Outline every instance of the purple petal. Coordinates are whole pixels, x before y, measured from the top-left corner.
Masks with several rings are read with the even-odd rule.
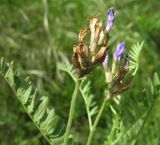
[[[108,17],[106,26],[105,31],[109,32],[112,28],[114,24],[114,21],[115,11],[112,7],[111,9],[109,9],[108,13]]]
[[[116,50],[113,55],[114,59],[118,61],[119,62],[123,56],[124,53],[126,48],[125,47],[125,42],[122,42],[118,44]]]

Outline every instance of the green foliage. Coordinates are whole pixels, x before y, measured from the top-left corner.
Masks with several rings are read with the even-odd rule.
[[[90,87],[91,83],[91,82],[86,79],[85,78],[82,82],[81,86],[80,87],[80,91],[85,103],[87,113],[88,117],[89,125],[91,131],[93,124],[92,116],[93,117],[98,111],[98,107],[96,101],[94,99],[95,96],[92,94],[91,93]]]
[[[111,145],[118,144],[128,144],[126,143],[135,144],[137,140],[154,108],[160,94],[160,81],[156,72],[154,75],[154,80],[152,83],[151,79],[148,79],[148,84],[142,93],[137,96],[139,97],[132,96],[121,98],[121,96],[114,97],[114,103],[110,107],[115,116],[113,119],[113,125],[110,134],[107,136],[106,145],[113,144]],[[55,113],[54,109],[48,109],[48,97],[41,97],[38,102],[36,99],[37,91],[33,91],[33,89],[29,78],[26,78],[25,81],[22,81],[20,73],[18,70],[14,71],[13,68],[13,62],[9,63],[4,63],[3,57],[0,61],[0,73],[2,76],[4,78],[15,94],[25,110],[36,126],[40,131],[49,143],[54,145],[59,144],[63,141],[63,134],[62,136],[63,131],[59,127],[58,123],[59,121],[57,116]],[[90,131],[92,128],[92,116],[97,113],[97,106],[94,100],[94,96],[90,93],[90,82],[85,78],[82,82],[80,87],[80,91],[84,100],[88,117],[90,127]],[[58,64],[58,68],[68,73],[72,78],[75,82],[75,71],[71,65]],[[154,141],[154,142],[158,140],[158,136]]]
[[[133,70],[133,75],[135,75],[138,69],[139,65],[139,61],[140,53],[142,49],[143,45],[144,42],[140,42],[142,43],[138,43],[132,46],[132,48],[129,53],[130,60],[129,69],[132,70]]]
[[[153,114],[153,110],[154,110],[160,98],[160,82],[157,73],[155,73],[153,83],[149,78],[147,86],[145,88],[142,93],[141,93],[136,96],[124,96],[126,97],[122,98],[119,96],[117,97],[112,105],[112,112],[115,114],[113,120],[113,126],[112,124],[111,132],[107,138],[106,143],[106,145],[112,145],[117,144],[115,145],[126,144],[131,144],[133,145],[137,143],[140,136],[145,126],[149,119],[151,119],[151,115]],[[148,140],[147,144],[149,145],[151,144],[155,144],[155,143],[158,139],[157,133],[157,129],[155,129],[159,126],[156,126],[150,130],[150,134],[147,134],[147,137],[146,140]],[[147,139],[148,138],[152,139],[150,140]]]
[[[94,95],[92,94],[91,93],[90,87],[91,83],[88,79],[87,81],[87,78],[84,78],[81,83],[79,90],[84,100],[85,105],[88,118],[90,130],[92,129],[92,116],[93,116],[97,113],[98,109],[97,111],[98,107],[96,101],[94,99]],[[72,65],[69,64],[67,65],[60,63],[59,62],[58,67],[59,69],[69,74],[71,78],[75,81],[76,81],[75,74],[76,76],[76,72]]]
[[[75,83],[76,79],[76,75],[75,77],[76,73],[76,72],[72,65],[68,65],[70,64],[66,65],[62,63],[58,63],[58,69],[63,71],[69,74],[70,76],[74,81]]]
[[[71,58],[72,49],[74,42],[78,38],[77,34],[82,27],[88,22],[88,17],[94,16],[101,12],[105,22],[106,14],[106,10],[110,7],[114,7],[116,11],[115,25],[113,30],[110,34],[110,39],[109,43],[111,47],[116,45],[120,41],[126,40],[127,48],[130,48],[133,43],[140,42],[144,40],[145,44],[144,44],[140,59],[140,66],[130,90],[121,99],[117,98],[116,99],[119,103],[124,99],[124,104],[128,105],[132,105],[129,99],[136,98],[142,99],[144,94],[139,94],[147,83],[148,76],[152,76],[155,71],[160,75],[160,63],[159,59],[160,55],[159,50],[160,43],[159,39],[160,35],[160,25],[159,0],[146,1],[146,0],[139,1],[139,0],[108,1],[104,0],[86,0],[85,2],[80,0],[58,0],[60,1],[45,0],[41,1],[37,0],[18,1],[14,0],[0,0],[0,13],[4,15],[0,15],[0,28],[1,32],[0,39],[0,57],[4,57],[9,62],[13,59],[15,67],[23,70],[21,74],[24,77],[29,75],[33,83],[33,86],[38,89],[38,96],[48,96],[49,101],[49,105],[53,105],[56,111],[62,118],[66,122],[68,115],[70,100],[70,95],[72,91],[73,81],[69,79],[62,73],[57,72],[57,64],[61,59],[66,65],[65,58]],[[46,145],[46,142],[36,130],[32,124],[24,114],[23,109],[19,105],[8,88],[0,76],[0,119],[0,144],[5,145],[13,144],[20,145]],[[144,145],[155,145],[154,140],[158,142],[157,135],[160,129],[159,124],[159,116],[160,112],[157,106],[156,109],[153,113],[138,140],[137,144]],[[78,109],[76,115],[74,125],[76,125],[72,131],[75,136],[76,134],[76,144],[85,144],[85,140],[88,133],[87,118],[84,114],[85,113],[83,109]],[[102,101],[103,91],[105,87],[103,83],[104,77],[102,74],[103,69],[100,67],[91,74],[89,78],[91,81],[91,92],[96,96],[95,100],[98,104]],[[102,120],[99,125],[97,133],[95,135],[95,142],[93,145],[101,144],[103,140],[103,136],[107,136],[108,132],[113,124],[110,120],[114,118],[106,108],[107,112],[103,114]],[[111,108],[117,113],[117,105],[113,103]],[[146,110],[150,105],[147,104],[148,100],[146,98]],[[81,106],[82,102],[78,101],[77,106]],[[133,121],[130,118],[131,122],[127,122],[128,126]],[[30,85],[28,86],[24,89],[28,89]],[[20,73],[18,69],[16,73]],[[127,120],[125,116],[123,120]],[[134,110],[137,109],[133,106]],[[149,96],[148,98],[152,100]]]
[[[63,142],[63,130],[62,126],[59,125],[60,121],[54,110],[55,109],[50,109],[48,106],[48,97],[46,97],[44,96],[37,100],[35,98],[37,94],[36,91],[34,91],[31,83],[29,79],[30,78],[26,78],[24,82],[21,78],[21,76],[20,71],[14,71],[13,68],[13,62],[11,63],[5,63],[3,58],[1,58],[0,63],[0,74],[6,82],[10,87],[15,95],[18,99],[28,115],[39,130],[48,142],[53,145],[59,145],[62,140]]]

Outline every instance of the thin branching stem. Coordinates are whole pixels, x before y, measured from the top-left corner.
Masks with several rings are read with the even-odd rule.
[[[64,140],[64,145],[67,145],[67,143],[70,131],[72,123],[73,117],[75,106],[76,100],[78,93],[80,84],[80,80],[78,80],[77,79],[76,84],[73,94],[71,104],[69,115],[69,117],[66,130]]]
[[[90,132],[92,128],[92,121],[91,117],[89,113],[89,108],[87,106],[86,110],[87,108],[87,113],[89,125]]]
[[[86,108],[88,120],[89,124],[89,128],[91,132],[92,126],[92,119],[91,119],[89,107],[88,108],[86,97],[85,99],[85,94],[83,92],[81,87],[80,86],[80,91],[84,100]]]
[[[87,141],[87,145],[90,145],[93,139],[94,133],[98,124],[101,117],[104,109],[107,103],[109,104],[109,100],[106,98],[110,98],[110,92],[109,94],[108,92],[107,97],[106,96],[102,104],[97,116],[96,117],[95,121],[91,130],[89,134],[88,140]]]

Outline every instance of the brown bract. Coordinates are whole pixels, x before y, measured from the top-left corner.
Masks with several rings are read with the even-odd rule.
[[[128,78],[124,83],[124,79],[127,73],[128,73],[128,69],[124,68],[126,67],[121,67],[117,74],[116,75],[113,81],[112,90],[111,88],[111,93],[112,95],[119,94],[126,91],[127,90],[128,90],[130,84],[133,78],[133,77]]]
[[[100,20],[100,15],[89,19],[90,23],[89,26],[90,27],[83,30],[80,30],[78,41],[74,46],[73,49],[73,53],[72,60],[78,71],[78,76],[81,77],[82,77],[90,72],[96,67],[104,61],[106,50],[107,52],[108,34],[99,35],[103,33],[104,33],[103,28],[102,22],[98,21]],[[89,41],[86,40],[86,37],[89,38]],[[101,43],[98,44],[98,41],[101,40]]]

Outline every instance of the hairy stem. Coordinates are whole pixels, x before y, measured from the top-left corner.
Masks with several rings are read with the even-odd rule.
[[[80,80],[77,80],[75,88],[73,94],[71,104],[69,115],[69,117],[66,130],[64,140],[64,145],[67,145],[67,143],[70,131],[72,123],[73,117],[75,106],[76,99],[78,94],[80,82]]]
[[[89,128],[91,132],[92,127],[92,123],[91,116],[89,114],[89,108],[87,106],[87,113],[89,124]]]
[[[101,117],[104,109],[107,103],[109,103],[108,100],[109,97],[110,99],[110,93],[108,93],[107,98],[106,96],[102,104],[97,116],[96,117],[95,121],[91,130],[87,141],[87,145],[90,145],[92,140],[93,140],[94,133],[98,124]]]
[[[89,113],[89,108],[87,104],[87,101],[81,87],[80,86],[80,91],[84,100],[86,108],[87,114],[89,124],[89,128],[91,132],[92,125],[92,121],[91,117]]]

